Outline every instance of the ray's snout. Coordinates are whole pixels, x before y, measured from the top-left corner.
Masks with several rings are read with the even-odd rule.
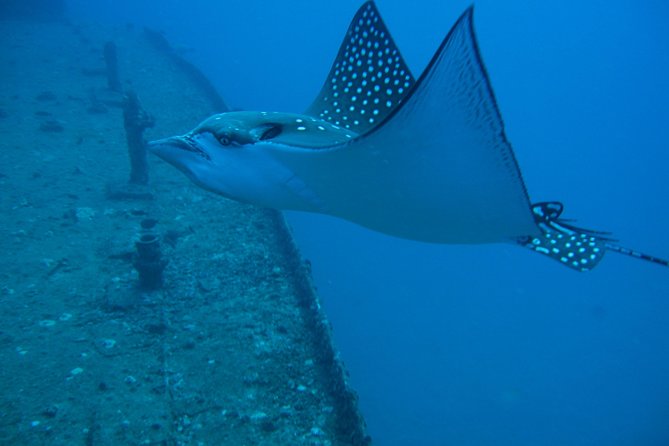
[[[165,152],[171,150],[175,150],[179,149],[182,144],[181,137],[177,136],[173,136],[148,142],[147,146],[150,151],[155,154],[161,156]]]
[[[176,160],[181,160],[184,158],[199,158],[210,161],[210,157],[196,141],[187,135],[181,136],[174,136],[153,141],[148,143],[148,148],[152,153],[173,164],[177,164]]]

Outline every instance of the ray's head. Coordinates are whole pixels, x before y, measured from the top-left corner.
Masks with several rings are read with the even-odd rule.
[[[210,117],[188,133],[150,142],[149,150],[183,172],[199,186],[232,199],[279,209],[299,208],[294,192],[288,186],[295,175],[275,157],[276,151],[300,151],[307,152],[346,143],[357,135],[350,131],[305,115],[273,112],[243,112],[220,113]]]

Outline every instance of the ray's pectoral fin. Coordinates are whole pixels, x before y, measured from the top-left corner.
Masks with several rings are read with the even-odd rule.
[[[589,271],[599,263],[607,251],[611,251],[648,261],[664,266],[669,267],[668,261],[617,245],[616,240],[609,237],[609,233],[576,227],[559,218],[563,211],[563,205],[558,202],[541,202],[532,205],[532,212],[536,222],[541,231],[541,235],[533,237],[524,237],[517,240],[519,244],[539,253],[543,254],[573,269],[580,271]]]
[[[325,82],[320,92],[305,114],[359,133],[364,134],[378,125],[403,101],[415,83],[415,79],[400,52],[373,1],[368,1],[359,8],[350,24]],[[393,92],[393,100],[390,106],[385,106],[389,89]]]

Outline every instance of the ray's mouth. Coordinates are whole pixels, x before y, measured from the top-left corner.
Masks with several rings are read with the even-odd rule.
[[[189,135],[185,135],[181,136],[176,136],[149,142],[148,145],[149,150],[162,157],[165,148],[182,150],[196,155],[209,161],[211,161],[210,156],[204,151],[200,147],[194,139]]]

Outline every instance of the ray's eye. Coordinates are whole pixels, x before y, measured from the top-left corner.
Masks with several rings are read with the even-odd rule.
[[[217,139],[220,144],[226,146],[230,145],[231,143],[230,137],[226,134],[222,134],[224,135],[217,136]]]

